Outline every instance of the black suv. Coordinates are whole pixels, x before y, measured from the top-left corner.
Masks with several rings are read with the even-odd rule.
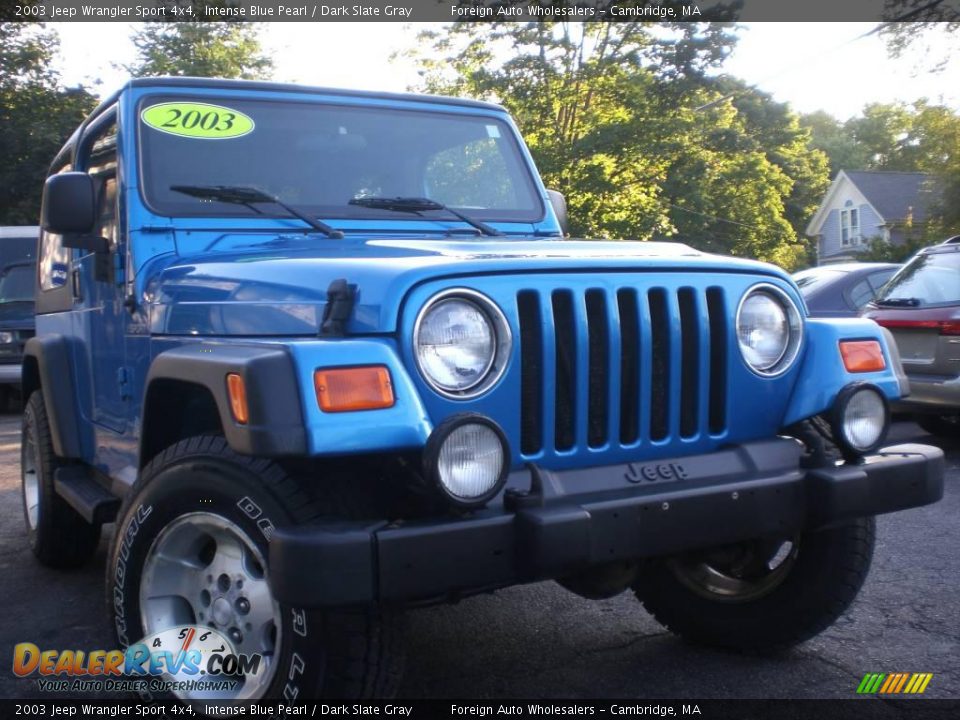
[[[34,325],[34,300],[36,269],[36,254],[39,228],[34,226],[0,227],[0,409],[8,407],[13,391],[19,390],[24,343],[35,334]]]

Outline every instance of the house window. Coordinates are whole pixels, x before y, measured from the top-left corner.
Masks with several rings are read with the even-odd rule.
[[[858,209],[854,208],[845,209],[840,211],[841,227],[841,239],[844,246],[860,244],[861,240],[859,214]]]

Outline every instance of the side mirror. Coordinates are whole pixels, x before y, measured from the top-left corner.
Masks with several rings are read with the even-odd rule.
[[[565,235],[569,234],[569,230],[567,210],[567,205],[563,194],[555,190],[548,189],[547,192],[552,208],[559,222],[562,233]]]
[[[95,196],[92,178],[88,174],[81,172],[67,172],[51,176],[46,181],[42,197],[41,224],[45,231],[56,234],[63,235],[91,232],[95,221]]]
[[[93,180],[86,172],[67,172],[51,176],[46,181],[43,193],[41,211],[41,225],[44,231],[63,236],[63,246],[98,252],[103,252],[109,250],[109,240],[92,234],[96,218],[95,194]]]

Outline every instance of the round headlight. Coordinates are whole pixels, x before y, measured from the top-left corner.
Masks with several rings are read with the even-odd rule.
[[[417,364],[426,381],[440,393],[457,398],[472,397],[484,391],[496,381],[505,364],[510,346],[510,333],[508,324],[496,305],[478,293],[466,290],[456,290],[440,294],[427,303],[417,319],[414,335],[414,350]]]
[[[847,454],[862,455],[877,449],[885,437],[889,424],[889,414],[886,400],[876,388],[868,385],[852,385],[844,389],[837,397],[832,424],[834,435]]]
[[[502,431],[487,418],[473,415],[453,417],[438,426],[428,442],[425,452],[425,463],[428,474],[432,476],[437,489],[454,505],[462,507],[476,507],[485,503],[499,492],[506,478],[509,454]]]
[[[802,338],[802,324],[800,314],[792,300],[781,290],[771,285],[761,285],[753,288],[744,296],[737,313],[737,336],[742,356],[751,369],[764,376],[778,375],[788,369],[798,354]]]

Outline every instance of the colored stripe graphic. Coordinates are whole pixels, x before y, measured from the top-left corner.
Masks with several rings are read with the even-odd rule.
[[[881,673],[867,673],[864,677],[857,689],[857,693],[864,694],[870,694],[875,693],[880,686],[880,684],[886,676]]]
[[[859,694],[923,694],[933,677],[933,673],[894,673],[890,674],[878,673],[866,673],[855,691]]]

